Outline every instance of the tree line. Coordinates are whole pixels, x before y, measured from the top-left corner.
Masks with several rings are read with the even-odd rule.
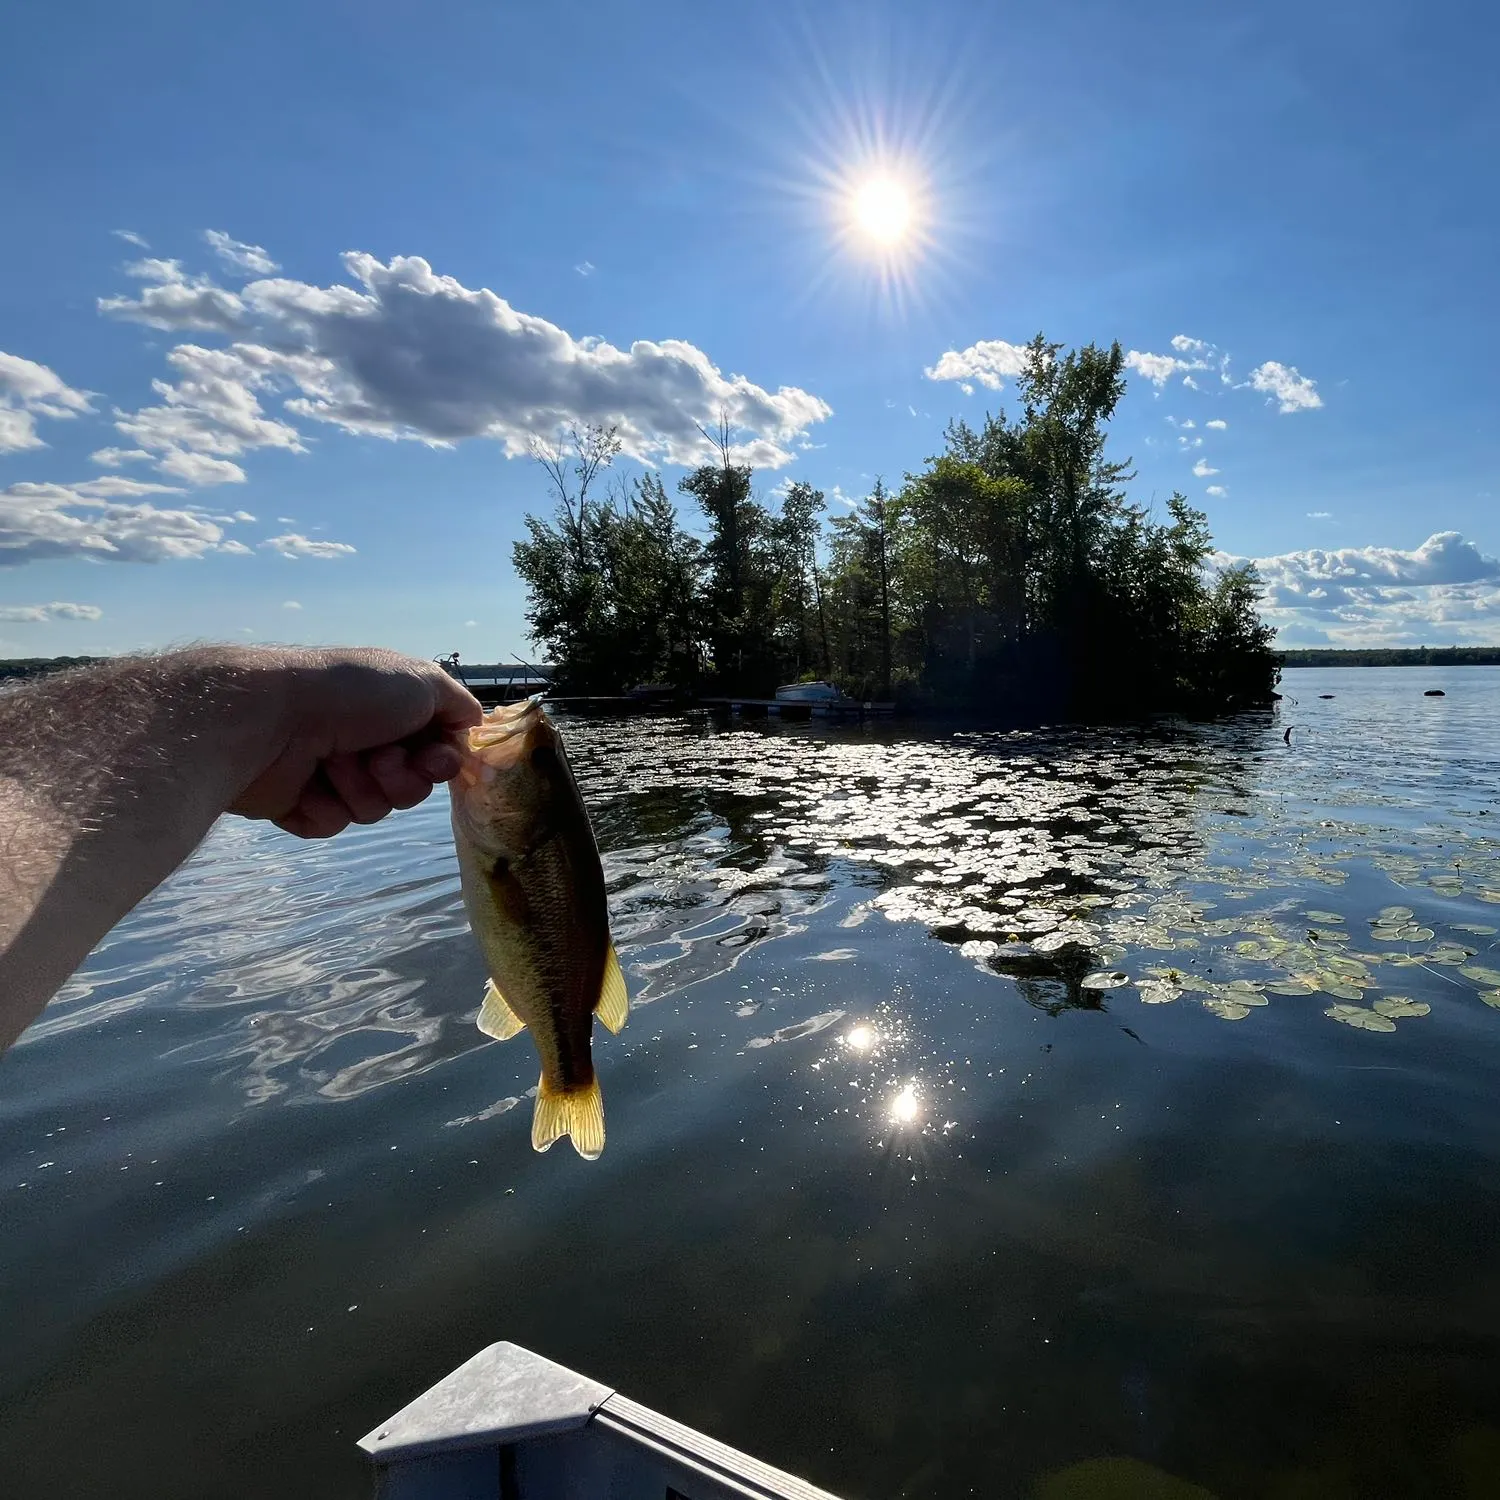
[[[1207,516],[1174,493],[1159,516],[1128,498],[1129,465],[1106,457],[1107,426],[1126,387],[1119,344],[1066,351],[1037,335],[1016,384],[1019,410],[948,426],[943,451],[890,489],[880,480],[850,512],[828,516],[825,494],[803,481],[784,483],[771,501],[756,493],[752,469],[735,461],[728,422],[710,434],[717,457],[681,478],[676,490],[696,513],[690,528],[658,472],[623,478],[611,468],[621,445],[612,429],[590,428],[533,450],[552,491],[553,515],[526,517],[527,536],[513,548],[533,638],[560,667],[562,684],[573,693],[614,694],[648,682],[680,690],[768,696],[785,681],[827,678],[855,697],[1023,714],[1232,707],[1268,700],[1278,671],[1271,630],[1257,615],[1260,580],[1248,564],[1213,573]]]

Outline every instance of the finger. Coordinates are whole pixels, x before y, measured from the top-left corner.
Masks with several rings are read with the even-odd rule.
[[[482,705],[461,685],[440,668],[433,667],[437,677],[434,682],[435,700],[433,719],[438,726],[449,731],[464,730],[481,722],[484,712]]]
[[[434,742],[415,748],[411,755],[410,763],[415,771],[434,783],[450,781],[457,775],[463,763],[463,755],[453,745],[445,742]]]
[[[392,806],[398,808],[409,808],[425,800],[432,790],[432,780],[412,768],[406,748],[400,745],[389,745],[372,752],[366,758],[366,764],[371,774]]]
[[[371,824],[388,815],[394,805],[386,795],[361,756],[341,752],[329,757],[323,764],[321,771],[356,823]]]
[[[276,821],[280,827],[297,836],[310,839],[320,839],[334,836],[348,827],[351,821],[349,809],[320,776],[308,781],[292,811]]]

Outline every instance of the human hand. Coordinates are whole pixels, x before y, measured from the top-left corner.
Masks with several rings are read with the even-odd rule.
[[[266,819],[302,838],[329,838],[355,823],[374,823],[394,810],[423,802],[437,784],[454,778],[462,762],[467,729],[483,717],[479,702],[435,664],[374,648],[275,649],[240,655],[251,659],[252,711],[265,714],[272,731],[263,741],[252,740],[243,765],[247,778],[228,810],[251,818]]]

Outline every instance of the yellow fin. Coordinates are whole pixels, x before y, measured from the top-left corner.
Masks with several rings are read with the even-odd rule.
[[[559,1137],[569,1136],[578,1154],[586,1160],[597,1160],[605,1146],[605,1131],[601,1092],[596,1078],[583,1089],[550,1092],[544,1078],[539,1084],[535,1101],[531,1142],[538,1152],[545,1152]]]
[[[483,1002],[477,1020],[478,1029],[492,1038],[502,1041],[512,1038],[525,1028],[525,1023],[506,1002],[492,979],[486,981]]]
[[[602,1024],[612,1033],[618,1034],[626,1022],[629,1010],[629,1000],[624,978],[616,953],[611,942],[608,949],[600,999],[593,1010]]]

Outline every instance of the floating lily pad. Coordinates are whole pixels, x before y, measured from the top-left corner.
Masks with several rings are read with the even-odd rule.
[[[1286,996],[1306,996],[1316,992],[1316,986],[1295,980],[1284,980],[1269,983],[1265,985],[1265,990],[1270,993]]]
[[[1344,924],[1345,918],[1339,914],[1327,911],[1314,909],[1305,911],[1303,915],[1308,919],[1317,922],[1331,924]]]
[[[1374,1001],[1373,1009],[1380,1014],[1393,1019],[1427,1016],[1432,1008],[1428,1003],[1413,1000],[1405,997],[1389,996]]]
[[[1410,920],[1415,915],[1411,909],[1400,906],[1389,906],[1377,912],[1377,920],[1389,922],[1399,925]]]
[[[1355,1028],[1379,1032],[1392,1032],[1397,1029],[1394,1021],[1383,1015],[1359,1005],[1349,1004],[1338,1004],[1325,1008],[1324,1015]]]
[[[1479,993],[1479,998],[1487,1005],[1493,1008],[1500,1009],[1500,990],[1484,991]]]
[[[1336,976],[1320,976],[1319,987],[1323,992],[1345,1001],[1357,1001],[1362,999],[1362,990],[1344,982]]]
[[[1492,889],[1480,889],[1475,893],[1478,899],[1487,903],[1496,904],[1500,904],[1500,890]]]
[[[1181,988],[1159,981],[1141,981],[1137,986],[1139,997],[1143,1004],[1161,1004],[1170,1003],[1179,999],[1183,992]]]
[[[1461,975],[1482,984],[1500,987],[1500,971],[1486,966],[1476,965],[1467,965],[1458,969]]]
[[[1451,925],[1456,930],[1482,936],[1493,936],[1500,930],[1493,926],[1482,924],[1456,923]]]
[[[1423,942],[1431,940],[1436,936],[1433,929],[1415,924],[1407,924],[1397,930],[1397,935],[1401,940],[1411,942]]]
[[[1251,993],[1259,993],[1266,987],[1261,983],[1241,978],[1225,982],[1223,987],[1225,991],[1236,993],[1246,992]]]
[[[1206,997],[1200,1002],[1205,1008],[1221,1019],[1228,1021],[1235,1021],[1243,1019],[1249,1014],[1250,1007],[1238,1000],[1222,999],[1214,997]]]
[[[1085,976],[1081,982],[1081,988],[1089,990],[1104,991],[1116,989],[1130,983],[1129,976],[1121,971],[1098,971]]]

